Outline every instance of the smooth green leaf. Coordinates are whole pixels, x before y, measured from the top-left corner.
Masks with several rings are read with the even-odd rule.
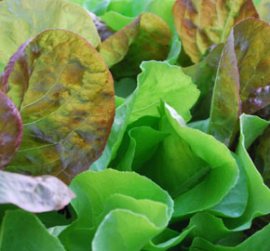
[[[246,149],[247,149],[256,138],[263,133],[263,132],[268,125],[267,121],[263,120],[258,117],[244,114],[240,118],[240,136],[239,143],[237,148],[236,153],[241,164],[244,168],[247,178],[248,191],[249,193],[247,206],[245,211],[243,215],[237,219],[233,220],[229,219],[225,221],[227,225],[231,228],[237,229],[239,230],[246,229],[250,227],[253,219],[261,215],[265,215],[270,213],[270,191],[268,187],[263,183],[263,179],[254,165]]]
[[[242,234],[238,232],[234,232],[226,227],[224,223],[221,218],[219,218],[209,213],[205,212],[200,212],[202,213],[198,213],[191,217],[190,222],[188,228],[192,228],[192,232],[191,233],[192,237],[196,238],[199,237],[214,243],[219,242],[224,242],[227,240],[241,241],[241,238],[243,238]]]
[[[215,245],[203,239],[199,238],[197,238],[194,240],[190,249],[192,251],[199,251],[203,250],[212,251],[243,251],[252,250],[268,251],[269,249],[270,241],[269,237],[270,231],[270,225],[267,225],[266,227],[261,230],[257,232],[249,238],[244,241],[240,244],[236,246],[231,247],[227,247],[219,245]]]
[[[129,172],[121,172],[110,169],[99,172],[89,171],[79,175],[71,182],[71,188],[77,195],[76,199],[72,201],[73,206],[78,215],[78,219],[60,234],[60,238],[66,247],[75,251],[79,250],[83,250],[90,244],[93,237],[93,249],[98,250],[104,250],[104,245],[106,245],[106,250],[115,250],[126,242],[128,243],[134,241],[136,245],[144,246],[156,235],[166,227],[173,212],[173,202],[169,195],[157,185],[148,179],[135,173]],[[132,233],[140,233],[145,229],[146,238],[142,236],[143,241],[138,234],[138,240],[132,237]],[[114,233],[115,241],[111,248],[113,249],[108,249],[108,242],[112,244],[111,240],[107,233]],[[81,242],[78,244],[76,239],[70,239],[70,237],[75,235],[80,235]],[[139,232],[137,231],[139,226],[133,224],[139,222],[143,219]],[[129,217],[130,212],[133,215],[138,215],[138,221],[131,216]],[[122,211],[128,211],[128,215]],[[130,249],[134,248],[131,244]],[[146,232],[151,229],[150,233]],[[129,234],[124,234],[130,232]]]
[[[210,170],[201,180],[198,184],[189,190],[175,198],[175,209],[174,216],[179,217],[196,212],[208,209],[219,203],[227,195],[230,190],[236,183],[239,173],[237,165],[229,150],[222,144],[209,135],[205,134],[200,131],[186,126],[183,120],[172,107],[166,105],[165,112],[166,117],[175,131],[184,143],[189,146],[191,152],[205,163]]]
[[[3,251],[9,251],[13,250],[20,251],[49,251],[47,250],[56,251],[65,251],[65,249],[57,238],[51,235],[38,219],[37,217],[29,213],[17,210],[13,211],[7,211],[1,226],[0,249]]]
[[[95,237],[92,243],[92,251],[114,251],[125,250],[134,251],[141,250],[143,247],[158,231],[157,227],[154,225],[146,218],[142,215],[133,213],[134,212],[122,209],[115,209],[108,214],[104,219],[100,225],[95,235]]]

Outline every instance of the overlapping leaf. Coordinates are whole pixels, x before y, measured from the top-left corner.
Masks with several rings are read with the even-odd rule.
[[[269,81],[270,83],[270,72],[268,68],[270,60],[269,45],[270,47],[270,39],[265,39],[270,33],[270,25],[262,21],[254,19],[248,19],[238,24],[234,29],[235,52],[237,56],[240,74],[240,95],[242,102],[242,110],[243,112],[252,114],[256,112],[270,104],[269,94],[270,90]]]
[[[169,50],[171,35],[169,28],[165,22],[162,19],[155,15],[150,13],[145,13],[140,16],[130,24],[121,30],[112,35],[101,44],[99,50],[109,67],[115,66],[111,69],[116,77],[126,77],[135,75],[139,73],[139,66],[142,61],[151,60],[163,60],[167,58]]]
[[[99,155],[102,151],[109,133],[114,114],[114,106],[113,85],[111,75],[101,57],[89,43],[78,35],[64,30],[49,30],[40,34],[30,42],[26,43],[13,57],[3,77],[3,87],[7,89],[7,94],[14,102],[20,111],[24,125],[24,133],[21,147],[7,169],[36,175],[48,173],[58,176],[67,182],[79,172],[87,168]]]
[[[47,0],[43,1],[29,0],[6,0],[0,3],[0,67],[6,65],[9,59],[16,51],[21,44],[35,36],[39,33],[50,28],[56,28],[67,29],[81,35],[91,42],[91,44],[95,47],[100,43],[100,39],[91,18],[85,10],[75,4],[69,3],[63,0]]]
[[[4,93],[0,91],[0,168],[5,167],[10,161],[17,150],[21,142],[22,136],[22,123],[20,114],[16,107],[13,103]]]
[[[156,171],[153,167],[152,172],[159,175],[159,182],[165,182],[169,189],[174,186],[175,200],[175,209],[174,216],[179,217],[209,208],[219,203],[236,183],[238,176],[238,167],[227,148],[212,137],[197,130],[187,127],[184,123],[183,119],[170,106],[166,105],[165,110],[165,115],[168,122],[174,132],[167,142],[164,140],[164,146],[162,150],[156,154],[158,160],[162,161],[159,166],[157,160],[156,166],[160,168]],[[167,166],[170,166],[170,171],[166,173]],[[181,172],[184,175],[185,179],[181,178]],[[175,141],[178,147],[174,149]],[[176,173],[180,178],[176,180]],[[188,161],[193,163],[189,165]],[[162,169],[162,163],[165,168]],[[219,159],[215,158],[219,155]],[[167,182],[171,179],[171,183]]]
[[[49,176],[32,177],[24,175],[0,171],[0,204],[13,204],[18,206],[30,212],[44,212],[56,210],[59,210],[66,206],[74,197],[74,195],[64,183],[59,180],[55,177]]]
[[[258,136],[261,135],[268,125],[268,122],[259,118],[259,117],[248,115],[242,115],[240,119],[240,137],[238,146],[236,152],[238,156],[239,160],[244,168],[247,177],[248,193],[249,191],[248,202],[245,211],[242,216],[235,220],[230,219],[226,220],[226,224],[231,228],[238,229],[240,230],[249,228],[253,219],[261,215],[265,215],[270,213],[270,189],[263,183],[263,179],[250,158],[247,151],[249,147]]]
[[[78,196],[72,203],[78,215],[78,220],[68,227],[60,236],[66,248],[74,251],[87,249],[92,242],[92,250],[100,251],[103,250],[113,251],[122,250],[140,250],[156,235],[160,233],[167,225],[173,211],[173,202],[169,195],[157,185],[150,180],[135,173],[129,172],[121,172],[114,170],[109,169],[99,172],[88,171],[76,177],[72,182],[71,187]],[[77,243],[78,240],[70,237],[80,236],[81,243]]]
[[[44,251],[49,251],[47,250],[56,251],[65,251],[64,247],[59,240],[55,237],[49,234],[49,233],[43,224],[39,221],[37,217],[29,213],[17,210],[15,211],[8,211],[5,216],[2,223],[1,228],[1,236],[0,249],[4,251],[17,250],[37,251],[35,250]]]
[[[234,38],[232,33],[228,39],[223,50],[219,64],[215,86],[213,91],[213,95],[211,109],[209,125],[209,133],[216,137],[219,140],[227,145],[231,144],[234,138],[236,132],[237,126],[238,116],[240,115],[241,107],[240,109],[241,103],[239,95],[240,83],[238,66],[234,48]]]
[[[211,50],[207,56],[201,61],[197,64],[184,68],[183,69],[184,73],[191,77],[193,83],[197,86],[200,91],[200,96],[198,101],[192,110],[192,116],[193,120],[199,120],[208,118],[210,115],[210,111],[212,94],[217,73],[219,62],[222,53],[223,47],[222,43]]]
[[[226,0],[217,0],[213,1],[209,0],[176,0],[174,7],[174,12],[175,24],[179,35],[183,43],[184,48],[186,52],[191,58],[193,62],[198,62],[212,44],[218,44],[225,41],[230,32],[230,31],[234,24],[248,17],[257,17],[257,13],[251,0],[238,0],[234,1]]]
[[[142,72],[138,77],[138,86],[131,96],[128,97],[122,105],[117,108],[115,119],[109,139],[105,149],[101,157],[91,166],[96,170],[101,170],[109,166],[110,161],[117,157],[117,152],[120,146],[127,127],[130,124],[145,116],[159,116],[159,111],[160,101],[163,100],[175,108],[183,117],[187,122],[191,117],[190,112],[189,111],[196,101],[199,95],[199,91],[188,76],[184,74],[180,67],[171,65],[166,62],[161,62],[152,61],[148,62],[144,62],[141,66]],[[130,152],[133,146],[128,146],[124,146],[125,151],[131,147]],[[128,159],[129,163],[133,162],[133,156],[132,159]],[[124,170],[128,170],[129,166],[125,166]],[[122,159],[125,154],[124,152],[120,157]],[[119,160],[117,167],[121,164]],[[153,88],[156,91],[153,93]]]

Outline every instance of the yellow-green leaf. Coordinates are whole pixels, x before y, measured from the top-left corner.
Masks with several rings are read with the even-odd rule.
[[[98,53],[85,39],[74,33],[63,30],[47,30],[23,46],[12,58],[3,77],[3,86],[7,88],[7,94],[14,102],[21,113],[24,125],[24,133],[21,147],[8,167],[9,170],[37,175],[44,174],[51,174],[59,177],[67,182],[80,171],[87,169],[94,160],[98,158],[103,149],[107,139],[114,116],[114,94],[112,77],[104,61]]]
[[[79,34],[87,39],[96,48],[100,42],[100,38],[89,14],[81,7],[75,4],[61,0],[6,0],[0,3],[0,65],[5,65],[21,44],[35,36],[39,33],[47,29],[54,28],[68,29],[69,30]]]

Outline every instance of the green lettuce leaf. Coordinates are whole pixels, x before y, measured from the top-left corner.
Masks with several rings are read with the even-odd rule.
[[[258,136],[262,134],[265,129],[268,125],[268,122],[259,118],[259,117],[244,114],[240,118],[240,137],[238,146],[236,152],[237,155],[241,164],[244,168],[246,175],[247,179],[248,191],[249,192],[248,201],[246,208],[242,216],[236,219],[227,219],[225,222],[228,227],[232,229],[239,229],[237,230],[247,229],[251,226],[252,220],[256,217],[270,213],[270,190],[263,182],[263,180],[260,174],[254,165],[246,149],[247,149]]]
[[[19,46],[46,29],[55,28],[67,29],[71,31],[79,34],[84,37],[95,47],[99,46],[100,39],[91,18],[87,12],[81,7],[63,0],[45,0],[41,1],[29,0],[6,0],[0,3],[0,34],[1,38],[0,43],[0,65],[6,65],[10,57],[15,53]]]
[[[199,62],[202,56],[206,53],[208,48],[212,45],[221,43],[225,41],[230,32],[230,31],[234,24],[249,17],[256,17],[258,16],[255,8],[251,0],[237,0],[233,1],[227,0],[221,2],[217,0],[214,1],[210,0],[196,1],[188,0],[177,0],[174,5],[174,19],[176,27],[186,53],[190,56],[193,62]]]
[[[1,227],[0,249],[4,251],[18,250],[37,251],[49,251],[47,250],[56,251],[65,251],[65,249],[59,240],[55,237],[50,234],[44,226],[38,219],[37,217],[29,213],[22,211],[16,210],[11,211],[7,211],[3,220]]]
[[[215,216],[214,215],[207,212],[200,212],[202,213],[198,213],[191,217],[188,228],[192,228],[191,230],[191,234],[192,238],[197,238],[199,237],[214,243],[220,242],[224,243],[225,242],[230,242],[230,244],[235,245],[242,241],[244,234],[240,232],[237,232],[233,231],[226,226],[225,225],[222,219]]]
[[[125,103],[118,107],[116,111],[116,115],[108,142],[102,155],[91,167],[95,170],[102,170],[109,166],[110,161],[116,158],[118,150],[120,146],[128,125],[145,116],[159,116],[159,111],[160,101],[163,100],[172,106],[188,121],[191,117],[190,112],[189,111],[196,101],[199,95],[199,92],[192,82],[190,78],[183,73],[180,67],[176,66],[173,66],[166,62],[160,62],[150,61],[141,64],[142,73],[138,77],[138,85],[136,89],[125,101]],[[128,161],[133,161],[128,157],[127,157]],[[125,170],[130,169],[126,165]],[[147,123],[145,126],[149,126]]]
[[[60,234],[60,238],[67,249],[76,251],[87,249],[93,239],[92,246],[92,250],[139,250],[145,246],[154,236],[159,234],[167,225],[173,212],[173,202],[169,195],[157,185],[148,179],[135,173],[129,172],[121,172],[110,169],[99,172],[89,171],[79,175],[71,182],[71,188],[77,195],[76,199],[72,201],[73,206],[78,215],[78,219]],[[76,239],[70,237],[80,235],[81,242],[79,244]]]
[[[203,169],[210,169],[207,173],[203,175],[203,179],[194,186],[184,193],[181,194],[175,198],[175,208],[174,217],[179,217],[196,212],[208,209],[219,203],[227,195],[230,190],[236,183],[238,178],[239,172],[236,162],[227,148],[212,137],[197,130],[186,126],[183,120],[175,110],[167,105],[166,104],[165,114],[168,121],[180,139],[188,146],[192,156],[194,156],[200,164]],[[196,175],[196,170],[197,166],[193,167],[194,175]]]
[[[203,250],[212,251],[242,251],[253,250],[268,251],[270,243],[269,235],[270,233],[270,225],[267,225],[266,227],[261,230],[257,232],[249,238],[244,241],[240,244],[235,246],[227,247],[219,245],[215,245],[201,238],[197,238],[194,240],[190,249],[192,251],[199,251]]]
[[[7,168],[9,170],[37,175],[44,174],[52,174],[59,177],[67,183],[79,172],[88,168],[91,163],[100,155],[104,147],[110,130],[114,115],[114,94],[112,77],[101,57],[87,41],[75,33],[63,30],[47,30],[29,42],[23,45],[11,60],[2,78],[2,88],[7,90],[7,95],[13,100],[22,115],[24,134],[20,148]]]

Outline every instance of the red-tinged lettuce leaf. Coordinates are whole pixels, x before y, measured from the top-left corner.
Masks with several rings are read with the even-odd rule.
[[[9,59],[16,51],[21,44],[45,30],[51,28],[57,28],[66,29],[79,34],[89,40],[94,47],[97,47],[100,42],[100,38],[89,14],[82,8],[78,5],[61,0],[44,0],[40,1],[32,0],[6,0],[0,3],[0,65],[6,65]]]
[[[231,33],[223,50],[221,58],[219,63],[217,75],[213,92],[213,95],[211,109],[209,125],[209,133],[219,140],[227,145],[231,144],[234,138],[239,115],[241,110],[240,106],[241,104],[239,92],[240,86],[239,73],[236,56],[234,48],[234,38],[232,33]]]
[[[100,46],[99,50],[109,67],[111,67],[115,77],[126,77],[136,75],[140,70],[139,66],[142,61],[153,60],[165,60],[169,54],[171,34],[168,25],[159,17],[150,13],[144,13],[130,24],[105,40]]]
[[[258,16],[255,8],[251,0],[237,0],[233,1],[227,0],[204,0],[200,1],[194,0],[177,0],[175,3],[173,13],[174,11],[175,24],[179,35],[182,41],[185,51],[191,58],[193,62],[198,62],[212,44],[218,44],[225,41],[230,32],[230,31],[234,24],[248,17],[256,17]]]
[[[63,209],[62,208],[69,204],[74,197],[74,195],[70,189],[61,181],[55,177],[51,176],[46,176],[34,177],[2,171],[0,171],[0,204],[13,204],[27,211],[39,213],[40,212],[44,212]]]
[[[22,136],[22,123],[20,114],[16,107],[13,103],[4,93],[0,91],[0,168],[4,167],[8,164],[15,153],[18,149],[21,142]]]
[[[3,77],[3,84],[7,89],[7,94],[14,102],[20,111],[24,125],[24,133],[21,147],[8,167],[8,170],[36,175],[45,174],[51,174],[59,177],[67,182],[78,173],[88,168],[93,161],[101,154],[108,136],[114,116],[114,100],[113,81],[110,73],[102,58],[88,42],[77,34],[63,30],[47,30],[23,46],[11,60]]]
[[[270,78],[270,72],[269,68],[270,64],[270,39],[267,38],[270,36],[270,25],[260,20],[250,18],[238,24],[234,29],[235,50],[237,55],[240,74],[240,94],[242,102],[242,106],[243,112],[251,114],[255,113],[270,104],[270,84],[269,86]]]

